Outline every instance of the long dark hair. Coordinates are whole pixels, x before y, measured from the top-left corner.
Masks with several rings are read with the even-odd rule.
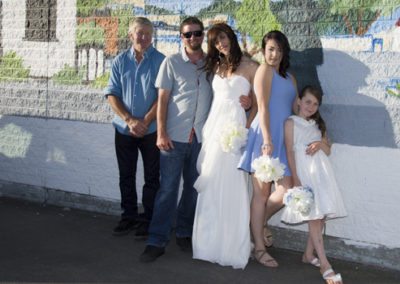
[[[282,77],[286,78],[287,76],[287,71],[290,66],[290,58],[289,54],[291,49],[287,38],[283,33],[277,30],[273,30],[264,35],[261,45],[264,53],[265,55],[265,49],[267,42],[267,41],[272,39],[275,40],[282,51],[282,59],[279,68],[279,73]]]
[[[301,99],[308,93],[314,96],[317,100],[319,104],[319,107],[322,103],[322,100],[323,94],[321,89],[317,87],[313,86],[307,85],[301,91],[299,95],[299,99]],[[315,120],[321,133],[323,138],[326,134],[326,125],[318,109],[317,112],[310,117],[311,119]]]
[[[208,79],[215,70],[217,66],[223,64],[223,63],[228,64],[228,68],[231,68],[232,73],[237,69],[240,64],[241,59],[243,54],[238,43],[237,37],[234,32],[230,26],[224,23],[217,23],[210,28],[207,33],[207,46],[208,44],[206,62],[204,68],[206,72]],[[217,50],[216,45],[215,47],[218,37],[221,33],[225,33],[230,41],[230,50],[229,54],[227,58]]]

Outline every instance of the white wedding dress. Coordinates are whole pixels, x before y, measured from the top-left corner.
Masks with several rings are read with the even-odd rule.
[[[245,268],[250,255],[250,231],[249,227],[250,217],[248,186],[248,174],[236,168],[241,156],[240,152],[235,154],[223,152],[219,141],[221,132],[227,124],[233,122],[245,126],[246,122],[246,114],[239,101],[240,95],[248,95],[251,86],[247,79],[242,76],[234,74],[230,77],[225,79],[215,74],[212,84],[214,96],[210,112],[203,130],[203,142],[197,163],[197,167],[200,175],[194,186],[199,193],[198,195],[196,211],[193,229],[193,258],[204,260],[235,268]]]

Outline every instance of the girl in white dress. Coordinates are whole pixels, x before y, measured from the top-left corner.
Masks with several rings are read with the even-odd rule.
[[[334,284],[342,283],[340,274],[335,274],[325,254],[322,234],[324,223],[326,219],[342,217],[346,215],[345,207],[335,179],[333,170],[328,157],[330,153],[330,145],[327,138],[325,124],[318,110],[322,100],[322,94],[319,89],[311,86],[306,86],[302,91],[297,99],[298,107],[298,115],[290,116],[285,123],[285,142],[289,166],[292,173],[294,186],[308,186],[313,190],[314,196],[314,203],[309,213],[305,216],[298,212],[294,211],[288,206],[286,206],[282,215],[282,221],[288,223],[298,223],[307,221],[309,228],[309,235],[306,249],[303,255],[303,262],[309,263],[320,268],[321,273],[323,277],[328,284]]]
[[[204,260],[235,268],[244,268],[248,262],[251,247],[249,226],[250,216],[247,174],[237,169],[237,165],[241,156],[241,151],[225,152],[221,145],[221,135],[228,125],[232,124],[247,128],[256,111],[256,99],[253,97],[249,118],[246,117],[245,107],[240,102],[253,95],[252,91],[253,80],[258,64],[242,54],[236,36],[230,27],[224,23],[214,24],[207,33],[208,41],[208,50],[205,69],[212,81],[212,85],[214,98],[209,115],[203,130],[203,141],[197,164],[199,176],[194,186],[198,192],[198,196],[192,237],[193,251],[193,258]]]

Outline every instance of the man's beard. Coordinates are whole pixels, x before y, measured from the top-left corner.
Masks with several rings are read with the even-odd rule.
[[[201,43],[197,43],[199,44],[189,44],[189,48],[193,50],[193,51],[197,51],[202,49],[202,47]]]

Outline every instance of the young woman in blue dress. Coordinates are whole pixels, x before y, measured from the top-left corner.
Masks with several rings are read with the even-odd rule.
[[[283,206],[283,196],[287,189],[292,187],[291,173],[288,165],[284,140],[284,123],[294,110],[297,91],[295,78],[287,72],[289,65],[289,57],[290,47],[286,37],[281,31],[271,31],[265,35],[262,41],[262,48],[266,62],[257,69],[254,80],[254,87],[257,100],[258,112],[249,129],[248,141],[238,167],[243,170],[253,175],[254,170],[251,166],[252,161],[262,155],[268,155],[275,158],[279,158],[281,162],[286,165],[284,177],[275,184],[275,191],[271,194],[272,183],[264,183],[253,176],[253,194],[251,202],[251,227],[254,243],[254,256],[258,262],[267,267],[277,267],[279,263],[266,252],[264,237],[264,226],[267,216],[267,220]]]

